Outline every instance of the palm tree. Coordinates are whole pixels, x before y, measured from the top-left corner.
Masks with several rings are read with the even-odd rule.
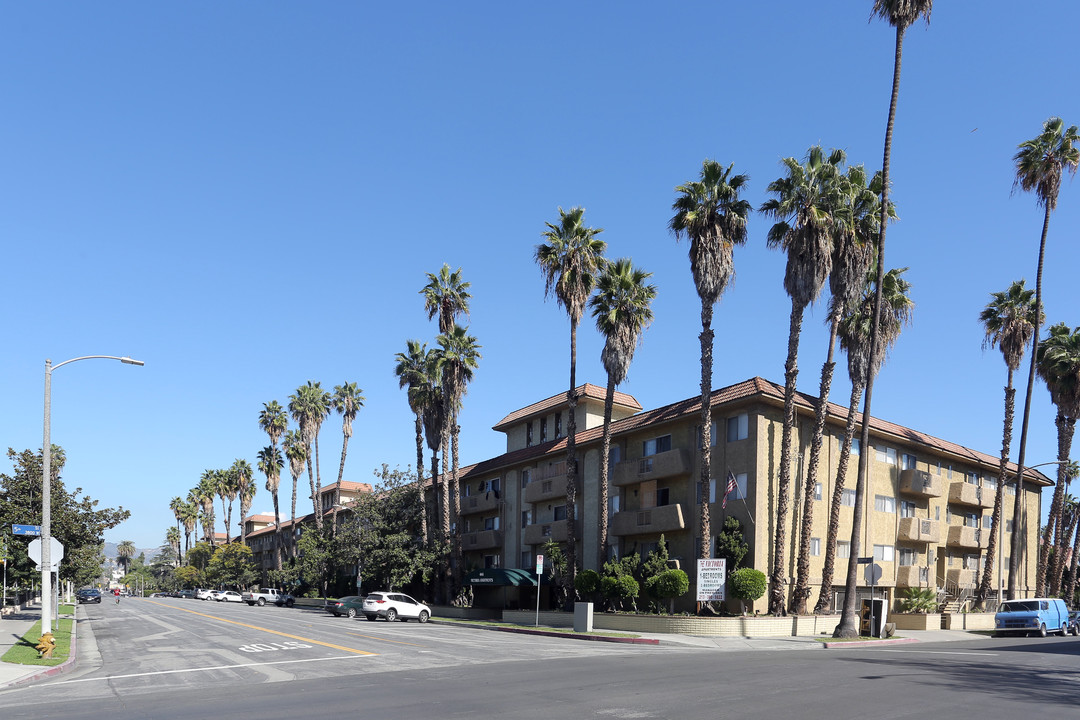
[[[442,365],[443,359],[441,350],[432,350],[427,353],[424,373],[413,391],[416,404],[423,409],[423,421],[426,443],[431,452],[431,464],[432,486],[436,494],[436,503],[440,520],[440,542],[446,543],[449,539],[450,523],[448,487],[444,477],[440,483],[438,457],[447,425],[444,392],[442,388]]]
[[[247,528],[246,519],[258,487],[253,482],[253,470],[249,462],[242,459],[236,459],[229,471],[234,480],[240,504],[241,541],[246,547]]]
[[[275,518],[275,570],[281,570],[281,551],[279,539],[280,531],[280,516],[278,492],[280,484],[280,476],[284,461],[280,450],[275,445],[269,445],[260,450],[257,455],[257,469],[266,476],[266,490],[272,494]]]
[[[576,510],[577,480],[576,443],[576,332],[599,273],[603,269],[606,244],[596,236],[604,230],[585,226],[583,219],[584,208],[576,207],[565,213],[560,206],[558,223],[544,223],[548,229],[541,235],[548,241],[536,246],[534,258],[540,267],[545,281],[545,295],[555,297],[558,304],[567,311],[571,323],[570,350],[570,380],[568,392],[567,453],[566,467],[567,479],[566,521],[567,525],[567,575],[568,599],[575,598],[574,584],[577,566]]]
[[[188,499],[183,504],[180,513],[180,518],[184,527],[185,535],[185,554],[190,550],[191,544],[191,536],[197,526],[199,519],[199,503],[194,500],[194,491],[189,492]]]
[[[407,396],[410,408],[415,414],[415,437],[417,457],[416,469],[418,486],[421,490],[420,497],[423,504],[423,472],[424,468],[423,451],[424,444],[423,435],[423,408],[420,404],[421,394],[416,390],[424,381],[424,371],[428,351],[426,345],[417,340],[406,340],[407,352],[395,354],[395,373],[399,381],[399,388],[407,389]],[[423,507],[420,514],[421,528],[421,535],[426,543],[429,539],[428,532],[426,507]]]
[[[461,280],[461,269],[451,272],[448,264],[444,264],[438,274],[427,273],[429,282],[420,292],[425,297],[425,307],[429,320],[438,317],[439,334],[448,334],[453,328],[457,317],[462,314],[468,315],[471,296],[468,291],[471,283]]]
[[[822,582],[814,612],[820,614],[829,611],[835,571],[835,555],[840,523],[840,511],[858,414],[857,410],[867,377],[877,374],[884,361],[887,350],[895,344],[904,325],[910,322],[913,306],[909,294],[911,286],[902,276],[907,268],[893,269],[883,275],[883,298],[887,312],[883,314],[880,329],[883,342],[872,359],[870,349],[870,333],[875,295],[876,268],[871,268],[867,275],[861,300],[847,312],[837,328],[840,345],[847,355],[848,372],[851,385],[846,424],[841,447],[830,506],[829,523],[822,574]],[[861,514],[861,503],[857,502],[853,512]],[[860,444],[860,453],[865,452]]]
[[[633,267],[630,259],[623,258],[607,265],[597,281],[597,294],[589,301],[597,328],[606,341],[600,358],[608,377],[606,392],[600,466],[600,486],[599,513],[600,522],[597,567],[602,567],[608,558],[608,484],[611,417],[615,387],[624,381],[641,335],[653,319],[651,304],[657,293],[656,286],[646,283],[653,274]],[[707,504],[707,498],[703,498],[703,504]]]
[[[748,176],[741,174],[732,175],[733,163],[725,168],[715,161],[707,160],[703,162],[699,180],[688,182],[675,188],[678,196],[671,207],[675,214],[669,222],[669,229],[677,239],[689,238],[689,256],[692,274],[701,305],[702,331],[699,336],[701,375],[701,437],[699,451],[699,486],[706,499],[711,480],[711,415],[713,332],[711,327],[713,310],[734,274],[733,246],[744,244],[747,236],[746,223],[751,207],[749,202],[739,198],[739,194],[749,180]],[[709,559],[712,533],[708,502],[702,501],[700,515],[701,542],[697,554],[702,559]]]
[[[202,475],[199,482],[194,490],[198,504],[202,510],[202,520],[204,532],[213,549],[216,545],[216,535],[214,511],[214,499],[217,494],[217,482],[214,470],[206,470]]]
[[[334,503],[335,533],[336,527],[337,508],[341,503],[341,488],[348,443],[353,433],[352,424],[365,400],[361,390],[356,383],[347,382],[342,385],[335,386],[331,402],[333,407],[342,417],[343,444],[335,493]]]
[[[1078,517],[1077,511],[1080,506],[1076,497],[1066,491],[1063,501],[1061,511],[1063,533],[1053,549],[1056,568],[1056,577],[1053,582],[1063,591],[1061,595],[1071,607],[1073,603],[1073,596],[1069,595],[1064,592],[1066,586],[1065,577],[1068,556],[1071,551],[1072,539],[1075,533]],[[1070,481],[1075,475],[1077,464],[1070,461],[1067,465],[1066,474]]]
[[[214,471],[217,485],[217,493],[222,502],[223,512],[225,516],[226,544],[231,543],[231,519],[232,505],[239,493],[239,482],[233,468]]]
[[[1032,339],[1037,322],[1033,291],[1025,288],[1024,279],[1012,283],[1007,291],[991,293],[991,301],[981,312],[979,318],[985,330],[983,349],[999,347],[1007,368],[1007,383],[1005,387],[1005,402],[1003,438],[991,525],[992,530],[988,541],[982,576],[977,589],[974,603],[975,607],[982,607],[990,591],[1003,505],[1007,466],[1011,445],[1015,398],[1013,383],[1014,372],[1019,368],[1025,348]],[[1019,532],[1019,523],[1014,523],[1014,533]]]
[[[1076,523],[1077,527],[1072,549],[1069,577],[1065,587],[1064,596],[1070,604],[1070,607],[1075,608],[1074,600],[1076,587],[1080,570],[1080,537],[1080,523]],[[1080,466],[1075,466],[1070,469],[1073,476],[1080,476]],[[1073,508],[1074,518],[1080,520],[1080,505]]]
[[[286,411],[275,399],[268,403],[264,403],[258,419],[259,426],[269,437],[271,450],[278,453],[278,460],[282,459],[277,448],[278,442],[288,429],[288,417]],[[267,476],[267,490],[272,493],[275,510],[275,531],[274,535],[275,555],[275,569],[280,570],[281,566],[279,499],[277,494],[280,484],[280,465],[279,470],[273,481]]]
[[[129,572],[130,562],[135,553],[136,549],[134,543],[129,540],[125,540],[118,544],[116,549],[118,562],[123,566],[125,575]]]
[[[299,426],[306,453],[307,468],[311,490],[311,496],[317,529],[321,532],[323,523],[320,495],[321,485],[321,474],[319,470],[319,459],[318,436],[321,425],[330,412],[331,394],[321,388],[321,383],[308,381],[306,385],[300,387],[290,398],[289,411]],[[314,472],[312,466],[312,445],[314,449]]]
[[[826,360],[822,367],[819,393],[815,405],[815,418],[805,481],[796,583],[793,595],[794,613],[805,616],[810,593],[810,558],[817,477],[832,379],[835,367],[834,355],[840,322],[848,309],[858,302],[872,261],[873,241],[877,234],[880,173],[868,184],[864,168],[860,165],[849,169],[846,176],[840,180],[840,204],[836,211],[832,247],[832,267],[829,277],[831,295],[828,322],[830,333]],[[889,216],[895,217],[894,209]]]
[[[791,480],[791,443],[795,416],[794,399],[798,375],[797,356],[803,315],[806,307],[817,299],[831,271],[832,259],[831,237],[836,222],[834,217],[841,201],[840,166],[846,158],[843,150],[833,150],[827,158],[819,145],[809,148],[805,164],[791,157],[782,160],[788,174],[769,184],[767,191],[776,195],[761,206],[760,211],[777,219],[767,236],[768,247],[783,249],[787,255],[784,285],[792,303],[785,375],[785,396],[779,477],[777,488],[776,523],[773,548],[773,567],[770,580],[769,612],[777,615],[786,614],[786,530]]]
[[[177,567],[182,563],[181,548],[181,535],[179,529],[171,525],[167,530],[166,535],[166,541],[170,548],[176,555],[176,565]]]
[[[1036,369],[1039,376],[1046,383],[1051,399],[1057,410],[1056,423],[1058,438],[1058,466],[1057,481],[1037,564],[1036,587],[1038,597],[1057,596],[1059,589],[1057,566],[1063,554],[1063,501],[1071,478],[1068,474],[1068,465],[1076,420],[1080,412],[1080,326],[1072,330],[1062,322],[1048,328],[1048,336],[1038,344]],[[1051,539],[1056,552],[1050,556]]]
[[[307,448],[299,430],[290,430],[285,433],[283,441],[284,455],[289,462],[292,481],[292,493],[290,523],[290,531],[291,539],[289,544],[291,556],[295,554],[297,489],[299,476],[303,473],[308,456]]]
[[[1065,171],[1075,174],[1080,163],[1080,139],[1075,125],[1066,129],[1061,118],[1051,117],[1043,124],[1043,132],[1035,138],[1020,144],[1014,158],[1016,169],[1014,188],[1035,192],[1038,204],[1043,206],[1044,214],[1037,266],[1035,303],[1042,313],[1042,274],[1050,215],[1056,207],[1062,176]],[[1023,480],[1027,435],[1038,350],[1041,317],[1036,317],[1017,464],[1016,482],[1017,492],[1014,501],[1014,518],[1020,518],[1023,500]],[[1013,532],[1008,579],[1008,599],[1015,599],[1017,590],[1017,576],[1022,548],[1021,533]]]
[[[169,506],[173,513],[176,520],[176,529],[179,534],[182,521],[181,514],[184,501],[181,497],[175,496],[170,502]]]

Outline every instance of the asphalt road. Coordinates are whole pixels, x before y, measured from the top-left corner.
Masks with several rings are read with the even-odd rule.
[[[433,624],[371,622],[335,618],[317,611],[174,600],[124,600],[121,605],[83,606],[91,621],[80,624],[80,669],[49,682],[0,693],[0,716],[6,720],[26,718],[145,718],[167,720],[183,718],[426,718],[763,718],[789,720],[800,718],[1022,718],[1039,712],[1072,718],[1080,701],[1080,640],[1072,638],[1024,638],[824,650],[807,644],[795,650],[730,652],[668,644],[645,646],[584,642]]]

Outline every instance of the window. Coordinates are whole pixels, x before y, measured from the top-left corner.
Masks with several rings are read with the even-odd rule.
[[[842,491],[841,504],[845,506],[854,507],[855,505],[856,494],[854,489],[845,489]]]
[[[940,521],[941,517],[941,507],[936,505],[935,510],[935,520]]]
[[[915,550],[908,548],[899,548],[899,565],[902,567],[915,566],[917,561],[917,555]]]
[[[609,517],[620,511],[620,497],[617,495],[611,495],[608,500],[609,512]]]
[[[951,509],[947,506],[946,507],[946,516],[945,521],[947,524],[951,523],[952,515]]]
[[[566,520],[566,505],[559,505],[554,507],[553,513],[553,517],[554,521]]]
[[[501,476],[500,478],[496,478],[488,482],[487,490],[497,493],[501,492]]]
[[[984,515],[983,518],[983,528],[992,528],[993,520],[993,515]]]
[[[966,527],[979,528],[979,515],[975,513],[964,513],[963,518],[963,525]]]
[[[730,442],[747,439],[748,435],[748,414],[744,413],[727,419],[727,441]]]
[[[521,487],[524,488],[529,484],[531,477],[531,473],[529,469],[523,469],[521,472]]]
[[[966,472],[965,475],[965,482],[977,486],[979,485],[979,477],[978,473],[974,472]]]
[[[815,484],[813,496],[815,501],[822,501],[822,492],[823,488],[822,483],[819,482]]]
[[[526,510],[521,512],[521,527],[523,528],[527,526],[532,524],[531,511]]]
[[[519,566],[522,569],[534,569],[534,560],[531,551],[522,551]]]
[[[975,554],[966,554],[963,559],[963,570],[978,570],[979,560],[979,555]]]
[[[658,542],[650,542],[648,543],[642,543],[639,547],[639,554],[642,559],[643,560],[647,559],[649,555],[658,549]]]
[[[669,505],[669,488],[658,488],[656,491],[656,506],[660,507]]]
[[[853,438],[852,440],[850,453],[854,456],[860,456],[861,452],[861,438]]]
[[[820,538],[811,538],[810,543],[810,556],[820,556],[821,552],[821,542]]]
[[[837,541],[836,551],[837,558],[846,559],[850,558],[850,541]]]
[[[562,437],[562,416],[561,412],[556,412],[554,418],[554,439],[557,440]]]
[[[875,446],[875,459],[880,462],[895,466],[897,463],[897,451],[893,448]]]
[[[950,479],[952,478],[952,467],[950,463],[947,467],[947,478]]]
[[[992,491],[996,492],[998,484],[997,482],[997,478],[989,476],[985,476],[983,479],[983,486]]]
[[[874,559],[877,561],[890,562],[894,560],[895,550],[893,545],[874,545]]]
[[[484,568],[498,568],[500,565],[500,555],[484,555]]]
[[[875,495],[875,510],[881,512],[896,513],[896,499],[889,496]]]
[[[547,418],[540,418],[540,442],[543,443],[547,441]]]
[[[526,424],[526,447],[532,446],[533,442],[533,425],[531,421]]]
[[[671,450],[671,435],[666,435],[654,439],[648,440],[643,442],[642,456],[646,457],[652,456],[659,453],[666,452]]]
[[[613,472],[614,468],[621,460],[621,446],[617,445],[611,445],[609,448],[608,463],[609,471],[609,475]]]
[[[500,526],[499,517],[495,515],[495,517],[486,518],[484,521],[484,530],[498,530]]]
[[[710,447],[715,447],[717,443],[717,424],[715,421],[710,424]],[[700,425],[696,427],[696,448],[701,449],[702,433],[702,428]]]
[[[1006,521],[1005,526],[1005,530],[1008,532],[1012,532],[1014,527],[1014,520],[1010,519]]]
[[[747,482],[748,478],[747,473],[740,473],[735,475],[736,479],[736,487],[728,496],[728,500],[744,500],[747,496]]]
[[[1015,484],[1010,483],[1006,485],[1006,492],[1008,495],[1015,496],[1017,489]]]
[[[716,479],[710,479],[709,484],[709,503],[716,503]],[[702,500],[702,483],[698,482],[696,485],[697,492],[696,493],[696,504],[701,504]]]
[[[900,515],[902,518],[915,517],[916,506],[914,502],[910,501],[901,501],[900,506]]]
[[[901,458],[901,468],[905,470],[911,469],[912,470],[916,469],[917,459],[915,455],[904,453]]]

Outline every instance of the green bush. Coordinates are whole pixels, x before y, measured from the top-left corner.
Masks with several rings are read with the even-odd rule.
[[[752,603],[764,595],[767,588],[767,580],[764,572],[751,568],[741,568],[730,574],[729,582],[732,595],[744,603],[744,612],[746,602]]]
[[[685,594],[689,588],[689,582],[686,573],[679,569],[669,569],[651,577],[646,580],[646,591],[649,596],[658,600],[672,600]]]
[[[604,577],[601,582],[601,592],[608,599],[620,610],[624,601],[629,600],[634,608],[633,598],[639,594],[640,588],[639,583],[632,577],[626,575]]]
[[[595,570],[589,569],[583,569],[577,574],[574,581],[575,587],[581,597],[585,598],[589,601],[593,601],[599,593],[601,589],[601,580],[600,576]]]
[[[938,605],[936,589],[930,588],[920,588],[910,587],[906,592],[905,596],[901,600],[901,608],[903,612],[924,614],[936,611]]]

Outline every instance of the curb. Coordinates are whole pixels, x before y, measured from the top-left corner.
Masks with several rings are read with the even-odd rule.
[[[653,638],[634,638],[578,634],[574,633],[513,627],[507,627],[454,622],[440,622],[436,620],[431,620],[434,624],[438,624],[520,634],[535,635],[549,637],[557,637],[578,640],[630,644],[651,645],[660,645],[660,640]]]
[[[885,639],[861,641],[831,642],[826,642],[822,643],[825,648],[833,648],[856,647],[897,644],[903,644],[916,643],[921,642],[915,638],[897,638],[895,639]]]
[[[58,665],[45,668],[38,672],[19,678],[1,686],[0,689],[8,689],[35,682],[47,678],[65,673],[76,666],[77,656],[77,619],[73,612],[72,617],[72,633],[68,659]]]

